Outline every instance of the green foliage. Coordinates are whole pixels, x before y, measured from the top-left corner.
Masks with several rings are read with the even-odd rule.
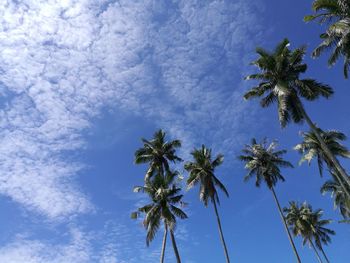
[[[307,16],[303,20],[307,22],[315,20],[319,23],[328,25],[327,31],[320,35],[322,41],[320,45],[313,51],[312,56],[317,57],[326,50],[330,50],[330,56],[327,63],[332,67],[342,56],[344,59],[343,71],[345,78],[348,78],[348,73],[350,65],[350,1],[346,0],[314,0],[312,8],[315,14]]]
[[[198,184],[199,184],[200,190],[199,196],[201,201],[203,201],[204,205],[207,206],[209,200],[213,201],[215,199],[219,204],[219,199],[216,187],[220,188],[227,196],[229,196],[228,192],[225,187],[215,175],[215,168],[222,164],[224,158],[222,154],[217,155],[213,161],[212,158],[211,150],[202,145],[201,149],[195,149],[191,154],[194,160],[193,162],[188,162],[184,165],[185,170],[189,172],[189,177],[187,180],[187,184],[188,190]]]
[[[149,168],[146,173],[145,177],[145,181],[149,180],[152,177],[157,174],[171,173],[169,163],[170,162],[176,163],[183,160],[176,155],[176,149],[181,147],[181,140],[165,141],[166,133],[162,130],[158,130],[154,135],[153,139],[151,140],[142,139],[144,146],[135,152],[135,164],[142,164],[147,163],[149,164]]]
[[[334,200],[334,208],[339,208],[340,211],[342,215],[345,220],[350,220],[350,200],[348,196],[344,190],[343,186],[347,187],[349,192],[350,192],[350,187],[343,181],[343,185],[340,184],[339,180],[343,180],[339,177],[335,176],[334,171],[332,171],[333,177],[333,179],[331,180],[326,181],[321,188],[321,194],[330,193]]]
[[[275,141],[269,144],[268,145],[266,139],[259,143],[253,138],[250,145],[248,143],[242,151],[245,155],[240,155],[238,158],[245,163],[245,168],[250,171],[248,173],[244,178],[244,182],[255,176],[255,185],[260,188],[261,182],[265,182],[270,189],[276,185],[279,180],[283,181],[285,180],[280,171],[280,167],[293,167],[291,163],[287,161],[283,160],[282,155],[287,152],[284,150],[274,151],[277,145]]]
[[[181,188],[174,183],[174,179],[178,176],[177,172],[171,172],[163,176],[158,174],[153,177],[153,180],[147,180],[144,186],[136,186],[134,189],[135,192],[139,192],[146,193],[151,201],[151,203],[141,207],[136,211],[131,214],[131,218],[136,219],[142,214],[146,215],[144,216],[143,224],[147,232],[146,242],[147,246],[154,238],[156,233],[159,228],[162,220],[172,232],[176,226],[176,218],[185,219],[187,218],[186,213],[177,206],[183,207],[185,204],[182,200]]]
[[[320,175],[322,176],[323,172],[323,164],[326,164],[330,170],[334,170],[334,166],[322,149],[321,144],[316,135],[313,131],[302,133],[303,141],[293,148],[303,155],[299,163],[306,161],[310,164],[313,159],[317,160]],[[340,156],[346,158],[350,158],[350,153],[346,147],[339,142],[346,140],[345,134],[335,130],[324,131],[319,128],[317,129],[328,148],[334,156]]]
[[[315,241],[316,246],[322,251],[322,245],[328,245],[331,241],[330,235],[335,235],[334,231],[325,227],[327,225],[332,222],[328,220],[321,219],[323,212],[320,208],[319,210],[313,211],[311,206],[305,202],[301,205],[293,201],[294,202],[289,202],[290,206],[283,209],[285,214],[286,221],[290,228],[292,232],[295,236],[301,236],[303,239],[303,246],[308,242],[311,246],[311,242]]]
[[[250,75],[245,79],[250,80],[258,80],[259,84],[245,93],[244,98],[249,99],[258,97],[262,97],[260,103],[262,107],[268,107],[274,103],[278,103],[278,115],[281,126],[285,127],[288,122],[293,121],[299,123],[304,120],[304,109],[300,98],[312,101],[322,96],[328,98],[334,93],[330,86],[320,83],[312,79],[300,79],[300,74],[304,73],[307,69],[307,65],[303,63],[303,59],[305,52],[305,47],[301,47],[294,50],[288,48],[290,44],[287,38],[280,42],[272,53],[260,48],[255,49],[260,58],[251,63],[259,68],[260,73]]]

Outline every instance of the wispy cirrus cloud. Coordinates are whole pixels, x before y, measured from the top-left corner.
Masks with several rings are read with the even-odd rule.
[[[242,0],[232,1],[211,0],[162,1],[52,0],[30,0],[18,1],[6,0],[0,7],[0,107],[0,168],[0,193],[9,197],[26,208],[52,220],[65,219],[93,210],[93,193],[84,193],[81,189],[77,175],[82,172],[86,164],[75,161],[71,154],[84,149],[88,143],[84,135],[103,108],[111,108],[140,116],[169,131],[172,136],[182,138],[186,152],[196,144],[205,142],[227,152],[235,148],[235,144],[247,135],[246,126],[251,122],[252,112],[247,110],[241,96],[243,86],[241,81],[248,58],[245,54],[252,49],[258,31],[257,4]],[[123,237],[122,226],[98,252],[91,249],[93,245],[83,232],[71,232],[72,239],[67,245],[54,245],[40,240],[19,238],[0,249],[0,262],[56,262],[50,260],[58,257],[63,262],[116,262],[136,262],[148,255],[148,263],[159,256],[159,250],[149,253],[141,239],[137,246],[141,253],[132,259],[133,252],[125,249],[136,243],[126,235],[124,241],[116,242],[118,236]],[[76,250],[79,258],[71,258]],[[180,227],[184,236],[186,231]],[[93,256],[98,253],[98,260]]]
[[[71,231],[71,240],[66,244],[62,245],[58,245],[47,242],[27,239],[19,236],[12,242],[3,247],[0,248],[0,261],[10,263],[29,262],[27,263],[62,262],[78,262],[76,263],[90,262],[91,254],[91,249],[88,238],[86,238],[80,230],[72,228]]]
[[[1,113],[1,132],[0,161],[2,169],[0,191],[20,203],[51,218],[88,211],[92,207],[90,202],[73,182],[74,176],[83,166],[68,159],[62,153],[83,148],[86,142],[82,138],[82,132],[90,127],[92,117],[98,115],[102,106],[110,106],[142,115],[170,131],[173,136],[182,137],[188,149],[194,143],[205,140],[210,144],[216,140],[220,148],[229,149],[245,133],[244,126],[250,118],[242,101],[240,92],[242,67],[246,59],[242,54],[251,47],[250,42],[257,29],[254,13],[256,7],[243,1],[177,1],[166,4],[161,1],[26,1],[20,2],[7,0],[0,8],[1,18],[0,28],[1,90],[4,97]]]
[[[1,8],[2,26],[0,36],[1,54],[0,58],[2,62],[0,79],[2,91],[5,97],[4,107],[1,112],[1,133],[0,162],[3,169],[0,191],[20,203],[53,219],[87,211],[92,208],[90,202],[73,183],[72,178],[80,169],[82,164],[75,163],[65,157],[63,152],[80,149],[85,144],[80,134],[90,126],[90,119],[98,114],[100,107],[111,102],[122,101],[129,106],[133,104],[127,93],[130,86],[124,88],[125,81],[132,79],[141,70],[131,68],[128,61],[134,54],[125,54],[121,57],[111,57],[107,45],[116,45],[121,53],[131,48],[135,41],[142,41],[131,31],[139,30],[137,26],[133,29],[132,23],[122,29],[130,35],[123,40],[132,43],[126,46],[114,41],[115,34],[106,29],[115,15],[126,18],[126,14],[120,9],[120,14],[99,15],[93,10],[95,2],[85,1],[27,1],[20,3],[8,1]],[[116,80],[110,79],[108,75],[109,66],[117,71],[121,82],[114,86]],[[126,62],[125,74],[119,70],[125,66]],[[114,68],[114,59],[119,65]],[[96,36],[102,42],[97,43]],[[104,40],[104,35],[111,36]],[[116,76],[110,72],[111,77]],[[99,44],[103,50],[99,50]]]
[[[145,245],[145,232],[140,228],[129,228],[124,224],[111,221],[107,221],[104,225],[102,229],[94,230],[85,230],[75,227],[69,227],[69,231],[64,234],[64,241],[54,242],[49,239],[36,240],[28,236],[19,235],[7,244],[0,248],[0,262],[13,263],[20,263],[24,262],[33,263],[60,263],[64,262],[85,263],[93,262],[106,263],[127,263],[148,262],[154,262],[158,260],[160,256],[160,252],[162,233],[159,234],[149,248]],[[176,262],[169,242],[166,251],[167,262]],[[186,230],[182,229],[180,233],[186,233]]]

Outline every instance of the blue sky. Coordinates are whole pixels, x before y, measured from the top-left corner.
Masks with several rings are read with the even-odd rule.
[[[145,233],[140,222],[130,220],[130,212],[145,201],[141,195],[132,192],[133,186],[142,183],[146,167],[133,165],[133,152],[141,146],[140,137],[150,138],[156,129],[164,128],[171,138],[180,138],[184,144],[178,155],[188,160],[190,150],[204,143],[225,155],[225,163],[218,171],[218,175],[227,186],[230,193],[229,200],[222,195],[220,211],[225,236],[232,260],[240,263],[263,262],[294,262],[294,258],[271,194],[266,188],[256,189],[253,182],[243,184],[244,168],[235,157],[251,137],[278,139],[281,147],[289,150],[286,158],[295,164],[296,168],[283,171],[287,181],[278,185],[276,191],[283,206],[290,200],[308,201],[316,208],[323,208],[325,218],[340,219],[339,214],[333,209],[331,197],[319,195],[319,188],[326,178],[319,178],[316,166],[297,166],[299,155],[291,148],[301,140],[297,133],[308,129],[303,125],[291,125],[282,130],[278,124],[275,108],[261,110],[255,101],[244,102],[241,95],[253,84],[244,82],[242,77],[256,70],[248,64],[255,57],[254,50],[257,45],[272,48],[284,37],[290,38],[292,48],[306,43],[310,50],[317,45],[322,28],[315,24],[305,24],[301,19],[310,12],[311,1],[245,0],[212,1],[190,0],[157,1],[55,0],[32,0],[20,1],[4,0],[0,7],[0,90],[1,94],[0,197],[0,262],[99,262],[108,263],[157,262],[160,253],[161,231],[148,249],[145,244]],[[224,258],[212,207],[204,208],[198,199],[197,190],[186,192],[188,219],[179,223],[176,233],[183,262],[223,262]],[[305,59],[309,65],[308,76],[332,85],[336,92],[331,101],[322,100],[304,105],[311,116],[323,129],[337,129],[349,135],[348,109],[349,85],[343,78],[340,64],[328,69],[325,56],[313,61],[308,55]],[[346,263],[347,249],[350,245],[349,228],[335,222],[330,225],[337,233],[332,243],[326,250],[332,262]],[[295,240],[303,262],[315,262],[314,255],[308,247],[302,247],[300,239]],[[168,247],[165,262],[175,262],[172,250]],[[350,168],[347,160],[341,160],[345,167]]]

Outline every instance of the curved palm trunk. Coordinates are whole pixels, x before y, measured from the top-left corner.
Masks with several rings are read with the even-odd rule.
[[[176,257],[177,263],[181,263],[181,261],[177,246],[173,230],[170,230],[170,234],[171,238],[174,251]]]
[[[309,241],[316,255],[319,262],[319,263],[323,263],[323,261],[321,259],[319,254],[318,253],[316,248],[311,239],[309,239]]]
[[[343,179],[348,185],[350,188],[350,180],[348,176],[343,167],[342,167],[337,159],[329,149],[318,130],[314,123],[312,122],[310,118],[307,114],[305,110],[301,107],[304,117],[311,129],[315,134],[321,145],[321,148],[332,163]],[[340,182],[344,190],[347,194],[350,199],[350,194],[346,187],[343,184],[341,180],[340,181]]]
[[[298,263],[301,263],[301,260],[299,255],[297,251],[293,240],[288,228],[284,215],[283,215],[281,207],[275,192],[273,187],[271,187],[271,190],[273,194],[273,196],[278,208],[280,216],[282,220],[286,231],[290,242],[292,247]]]
[[[221,241],[224,248],[225,258],[226,256],[226,262],[229,263],[230,263],[230,261],[226,245],[223,234],[222,230],[221,223],[217,208],[216,202],[214,198],[212,199],[216,216],[218,224],[219,232]]]
[[[324,251],[322,247],[320,249],[323,255],[326,260],[327,263],[331,263],[330,262]]]
[[[160,263],[163,263],[164,261],[165,250],[166,244],[167,235],[168,229],[167,231],[167,226],[165,223],[165,229],[163,238],[162,247],[160,261]]]

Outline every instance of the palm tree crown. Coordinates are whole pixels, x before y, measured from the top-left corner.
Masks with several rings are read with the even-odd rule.
[[[132,213],[131,217],[135,219],[139,217],[140,213],[145,213],[143,224],[147,231],[146,241],[147,245],[154,239],[156,233],[159,228],[162,221],[172,232],[176,226],[176,217],[183,219],[187,218],[186,213],[181,210],[178,205],[182,206],[185,204],[182,200],[183,195],[180,194],[181,190],[174,182],[175,177],[179,174],[175,172],[170,172],[166,176],[156,175],[152,181],[147,181],[144,186],[138,186],[134,188],[134,192],[144,192],[149,196],[151,203],[140,208],[135,212]]]
[[[335,231],[332,230],[327,228],[326,225],[330,224],[333,220],[325,219],[321,219],[321,218],[323,214],[323,209],[319,209],[312,213],[311,223],[313,234],[315,240],[316,246],[320,249],[322,249],[322,245],[328,245],[331,241],[330,235],[335,235]]]
[[[350,187],[343,182],[343,184],[340,183],[339,180],[342,180],[339,176],[337,177],[333,175],[333,179],[331,180],[326,181],[321,188],[321,193],[324,194],[328,192],[331,193],[331,194],[334,199],[334,207],[339,209],[344,219],[350,219],[350,199],[344,190],[344,186],[348,188],[348,192],[350,192]],[[332,171],[332,174],[336,172]]]
[[[257,48],[256,51],[259,56],[258,60],[251,62],[258,67],[261,73],[253,74],[245,78],[248,79],[253,79],[261,81],[258,85],[247,92],[244,96],[245,100],[256,97],[263,97],[260,102],[262,107],[268,107],[273,103],[277,102],[280,125],[284,128],[291,119],[297,123],[301,122],[305,117],[305,112],[302,104],[300,100],[301,97],[311,101],[316,99],[321,96],[328,98],[333,94],[331,87],[318,82],[312,79],[300,79],[300,74],[307,70],[307,65],[303,63],[303,59],[305,52],[305,47],[298,48],[292,51],[288,48],[290,44],[287,38],[280,42],[273,52],[269,52],[262,48]]]
[[[303,243],[305,244],[308,240],[309,237],[311,237],[311,230],[310,221],[311,211],[309,207],[306,203],[304,203],[300,206],[295,201],[289,202],[290,206],[283,209],[288,226],[289,225],[292,232],[295,236],[301,235],[304,239]]]
[[[169,161],[174,162],[181,161],[183,160],[176,155],[176,148],[181,147],[181,140],[166,141],[165,137],[166,133],[162,130],[158,130],[154,135],[153,139],[151,140],[142,139],[144,146],[135,152],[135,164],[149,163],[149,168],[145,176],[145,181],[152,177],[156,173],[164,174],[169,172],[170,174]]]
[[[196,185],[200,183],[200,191],[199,193],[200,199],[207,207],[209,200],[212,202],[217,220],[220,238],[224,249],[225,258],[227,263],[231,262],[230,261],[228,251],[221,226],[221,222],[216,203],[219,203],[219,199],[216,187],[220,188],[226,195],[227,197],[229,196],[228,192],[225,187],[215,175],[214,173],[216,168],[223,163],[223,154],[218,154],[213,161],[212,157],[211,150],[202,145],[201,149],[195,149],[191,154],[194,160],[193,162],[188,162],[184,165],[185,170],[189,172],[189,177],[187,183],[188,188],[191,188]]]
[[[320,37],[322,40],[321,44],[313,51],[312,56],[317,57],[326,50],[332,49],[331,54],[328,60],[328,64],[331,66],[335,64],[342,55],[344,58],[344,62],[343,71],[345,78],[348,78],[348,72],[350,64],[350,0],[315,0],[313,3],[312,8],[315,13],[316,14],[307,16],[304,19],[305,22],[316,20],[321,24],[327,24],[329,25],[325,33],[321,34]]]
[[[325,227],[327,225],[332,221],[328,220],[321,219],[324,212],[320,209],[313,211],[311,206],[305,202],[300,206],[300,205],[293,201],[288,208],[284,208],[284,211],[287,223],[290,227],[292,231],[295,236],[300,235],[303,239],[303,244],[309,244],[314,248],[318,258],[320,258],[314,246],[314,242],[319,250],[320,249],[328,261],[323,249],[322,245],[328,245],[331,241],[330,235],[334,235],[336,233],[334,231]]]
[[[244,178],[244,182],[255,176],[255,183],[257,187],[260,187],[262,181],[265,182],[268,187],[271,191],[273,195],[275,201],[281,218],[289,239],[291,245],[294,253],[298,262],[301,263],[301,260],[296,248],[293,240],[284,217],[280,203],[275,192],[274,187],[279,180],[283,181],[285,180],[280,171],[280,167],[293,167],[291,163],[287,161],[283,160],[282,155],[287,152],[283,150],[276,151],[275,149],[277,145],[275,141],[269,144],[265,138],[262,143],[257,143],[256,139],[252,138],[251,145],[245,145],[245,148],[241,151],[245,154],[238,157],[238,158],[245,163],[245,168],[250,171],[248,173]]]
[[[245,168],[249,170],[248,174],[245,176],[244,180],[246,181],[255,176],[255,183],[257,187],[260,187],[262,181],[265,182],[270,189],[276,185],[279,180],[283,181],[285,180],[280,171],[280,167],[293,167],[291,163],[287,161],[283,160],[282,155],[287,152],[284,150],[275,151],[277,144],[274,142],[268,145],[266,139],[261,143],[257,143],[256,139],[252,138],[251,145],[246,145],[244,149],[242,150],[245,155],[240,155],[239,159],[245,162]]]
[[[200,183],[200,198],[203,202],[206,207],[210,198],[211,202],[215,199],[219,203],[219,199],[216,187],[218,187],[228,196],[229,196],[228,192],[225,187],[215,175],[214,172],[215,168],[216,168],[223,163],[223,154],[218,154],[213,161],[212,159],[211,150],[202,145],[201,149],[195,149],[191,154],[195,160],[192,162],[187,162],[185,165],[185,170],[189,172],[189,177],[187,183],[188,188],[191,188],[199,183]]]
[[[316,135],[313,131],[302,133],[303,141],[299,144],[293,148],[303,155],[299,163],[306,161],[310,164],[311,160],[315,158],[317,159],[318,166],[320,174],[322,177],[323,169],[323,163],[326,163],[327,167],[332,170],[333,165],[322,149],[321,144]],[[346,147],[339,142],[346,140],[346,135],[338,131],[333,130],[327,131],[322,131],[319,127],[318,130],[325,143],[334,156],[339,156],[347,158],[350,158],[350,153]]]

